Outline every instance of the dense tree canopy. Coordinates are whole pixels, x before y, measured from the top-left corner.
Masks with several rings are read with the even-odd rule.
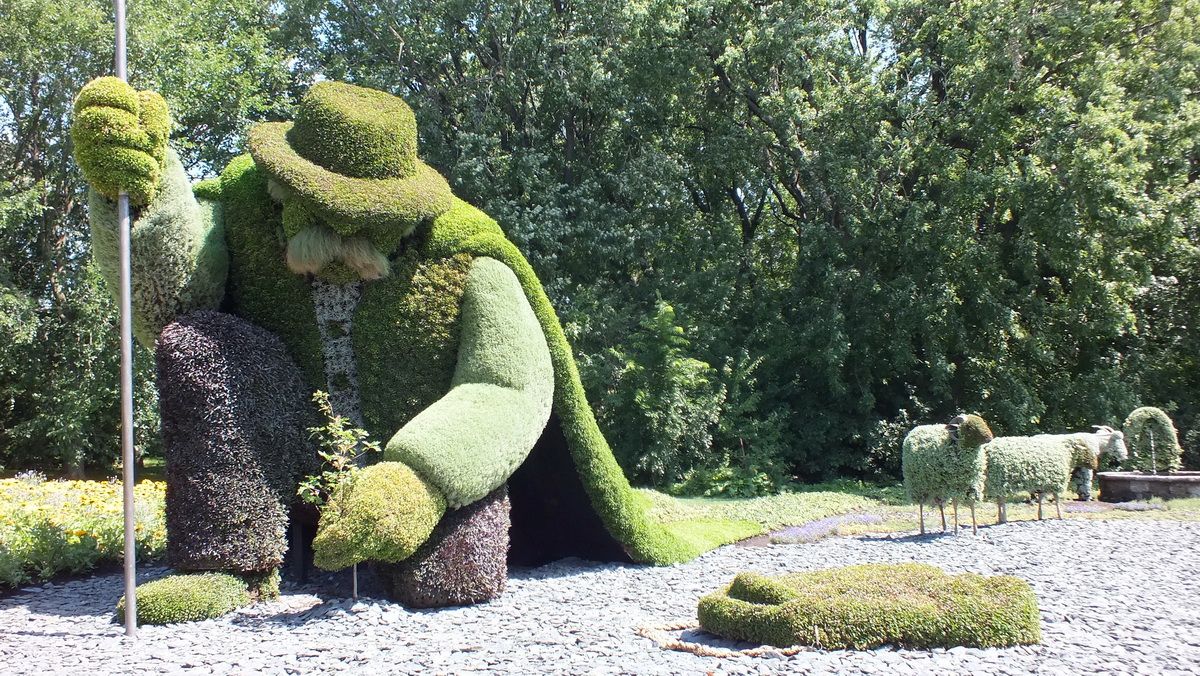
[[[570,333],[592,396],[627,468],[655,483],[721,484],[728,493],[768,490],[785,477],[896,472],[900,440],[912,424],[975,410],[1002,435],[1119,422],[1138,404],[1159,405],[1175,415],[1186,448],[1200,447],[1200,297],[1200,1],[1126,1],[711,0],[427,0],[137,1],[132,6],[133,73],[168,96],[191,170],[204,174],[236,151],[247,120],[285,116],[288,97],[316,78],[342,78],[403,95],[417,110],[423,154],[466,197],[496,216],[535,265]],[[0,50],[5,198],[5,260],[29,260],[39,282],[5,269],[2,328],[26,325],[16,312],[49,316],[68,303],[84,302],[86,236],[77,202],[81,184],[61,145],[69,99],[85,79],[106,69],[105,4],[80,0],[0,0],[5,6]],[[79,336],[83,327],[67,321],[53,340],[34,342],[47,359]],[[3,363],[1,389],[29,375],[22,363]],[[6,234],[46,217],[53,223],[45,236]],[[35,119],[45,141],[36,159],[23,141]],[[70,294],[53,290],[58,268],[71,271]],[[28,190],[71,206],[27,201]],[[43,19],[21,20],[9,4]],[[29,249],[10,259],[11,241]]]

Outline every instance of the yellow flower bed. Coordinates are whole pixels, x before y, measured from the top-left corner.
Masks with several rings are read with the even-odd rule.
[[[37,478],[26,477],[0,480],[0,586],[17,586],[28,582],[45,580],[62,573],[82,573],[103,562],[121,562],[123,554],[122,484],[117,481],[45,481]],[[165,482],[143,481],[135,486],[137,556],[141,559],[153,559],[163,554],[166,538],[164,508]]]

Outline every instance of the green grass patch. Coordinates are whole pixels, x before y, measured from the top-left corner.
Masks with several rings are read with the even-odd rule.
[[[952,575],[927,564],[866,564],[771,578],[754,573],[740,573],[729,586],[699,600],[698,615],[702,629],[726,638],[784,647],[802,645],[828,649],[868,649],[886,645],[920,648],[964,646],[975,647],[1003,647],[1041,642],[1037,599],[1027,582],[1011,576],[984,576],[972,573]]]
[[[869,497],[867,488],[856,492],[834,490],[837,486],[821,484],[775,495],[745,499],[711,498],[677,498],[649,489],[638,489],[637,496],[644,501],[650,518],[675,529],[674,525],[686,522],[724,521],[740,524],[734,531],[748,537],[791,525],[801,524],[827,517],[857,511],[866,511],[880,507],[882,503],[878,497]],[[749,523],[758,527],[750,533]]]

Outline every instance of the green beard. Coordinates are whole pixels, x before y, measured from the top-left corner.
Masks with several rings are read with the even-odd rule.
[[[340,281],[347,276],[364,280],[380,279],[389,275],[390,267],[387,257],[376,249],[366,237],[359,235],[343,237],[322,224],[313,224],[305,227],[287,240],[286,261],[289,269],[299,274],[312,274],[324,276],[324,272],[330,272],[332,277]]]

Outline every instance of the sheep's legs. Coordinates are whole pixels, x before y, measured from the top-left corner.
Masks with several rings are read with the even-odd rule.
[[[1061,520],[1062,519],[1061,502],[1061,494],[1055,494],[1054,499],[1055,500],[1056,514],[1057,518]]]
[[[1043,493],[1039,492],[1038,497],[1037,505],[1038,507],[1037,518],[1039,521],[1043,519]]]
[[[918,505],[919,509],[919,524],[920,534],[923,535],[925,534],[925,525],[923,503],[919,501]]]
[[[975,510],[975,503],[971,501],[970,507],[972,527],[972,531],[973,535],[977,535],[977,524]]]
[[[939,510],[941,518],[941,527],[943,534],[947,528],[947,524],[944,506],[944,503],[939,503]]]
[[[952,502],[953,508],[954,532],[956,536],[958,535],[959,527],[958,501],[955,498]]]

